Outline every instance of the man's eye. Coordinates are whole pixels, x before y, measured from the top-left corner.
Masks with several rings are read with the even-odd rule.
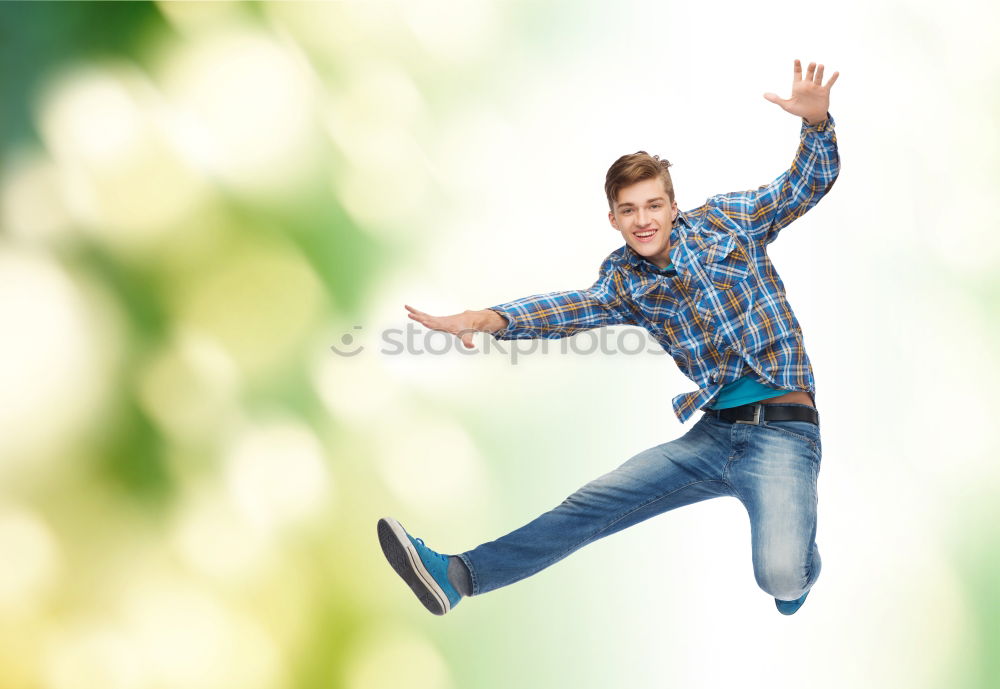
[[[662,204],[653,204],[652,207],[654,209],[658,209],[662,207]]]
[[[621,211],[623,215],[626,215],[631,213],[631,209],[625,209]]]

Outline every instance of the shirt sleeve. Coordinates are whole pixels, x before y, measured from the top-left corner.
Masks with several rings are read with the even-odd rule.
[[[598,327],[622,324],[634,324],[633,316],[616,290],[617,275],[609,256],[601,265],[597,281],[589,289],[553,292],[535,295],[489,307],[507,319],[509,323],[507,327],[492,334],[498,340],[529,339],[555,339],[569,336],[578,332]]]
[[[709,201],[746,229],[754,239],[763,244],[769,243],[775,239],[779,231],[813,207],[832,187],[839,174],[840,164],[833,117],[827,112],[827,119],[815,125],[808,125],[803,118],[800,133],[800,143],[790,168],[770,183],[753,190],[717,195]]]

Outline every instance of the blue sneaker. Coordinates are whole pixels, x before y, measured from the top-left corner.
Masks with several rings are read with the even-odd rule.
[[[443,615],[457,605],[462,596],[451,583],[447,575],[449,560],[447,555],[437,553],[425,545],[422,539],[411,537],[397,520],[388,517],[379,519],[377,526],[378,537],[384,554],[389,563],[410,587],[423,605],[433,614]]]
[[[806,591],[801,597],[796,600],[790,601],[786,601],[775,598],[775,603],[778,611],[785,615],[793,615],[802,605],[808,595],[809,591]]]

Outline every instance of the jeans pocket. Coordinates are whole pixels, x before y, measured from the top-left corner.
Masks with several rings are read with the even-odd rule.
[[[788,420],[780,421],[765,421],[762,426],[793,436],[808,443],[815,452],[818,461],[821,455],[821,436],[819,426],[808,421]]]

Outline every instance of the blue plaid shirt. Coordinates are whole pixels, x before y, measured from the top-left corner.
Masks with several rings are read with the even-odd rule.
[[[828,112],[826,121],[814,126],[802,122],[799,147],[790,169],[759,189],[716,195],[694,210],[679,212],[670,232],[672,270],[662,270],[633,251],[627,244],[612,252],[601,264],[597,281],[588,289],[539,294],[490,307],[510,321],[506,328],[493,334],[499,340],[565,337],[594,327],[627,324],[645,327],[698,389],[673,397],[673,410],[682,423],[713,402],[724,385],[740,378],[748,366],[764,384],[777,389],[807,391],[815,398],[815,382],[799,324],[786,298],[784,286],[765,250],[780,230],[814,206],[832,188],[840,169],[833,118]]]

